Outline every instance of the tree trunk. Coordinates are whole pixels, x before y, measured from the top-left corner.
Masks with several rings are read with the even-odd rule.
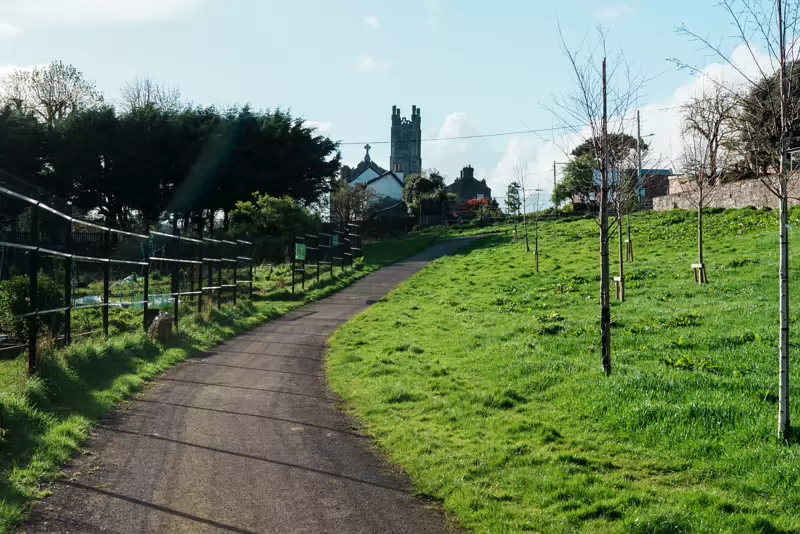
[[[782,0],[777,0],[777,10],[780,44],[781,137],[780,182],[780,249],[779,284],[780,314],[779,357],[779,436],[788,441],[791,437],[789,390],[790,385],[789,364],[789,248],[788,225],[788,181],[786,161],[790,129],[789,119],[791,95],[787,70],[786,49],[786,30]]]
[[[600,249],[601,271],[601,292],[600,296],[601,306],[601,349],[603,370],[609,376],[612,370],[611,361],[611,322],[609,277],[610,273],[609,262],[608,196],[608,174],[607,151],[608,146],[607,123],[607,97],[606,74],[606,61],[604,57],[602,68],[603,90],[602,156],[602,168],[600,204]]]
[[[230,228],[230,221],[229,216],[230,210],[226,208],[226,209],[223,210],[223,228],[225,232],[228,232]]]
[[[624,259],[624,243],[623,220],[622,208],[620,203],[618,202],[617,214],[618,218],[618,225],[619,257],[619,277],[621,286],[619,296],[620,301],[625,301],[625,296]]]
[[[702,203],[698,209],[698,263],[702,265],[704,261],[703,256],[703,222]]]
[[[780,222],[780,265],[779,269],[780,287],[779,293],[780,303],[779,371],[779,435],[787,441],[791,436],[789,392],[790,385],[789,364],[789,335],[790,331],[789,314],[789,250],[787,180],[781,175]]]
[[[523,213],[523,223],[525,236],[526,252],[530,254],[530,249],[528,235],[528,231],[526,213],[526,207]]]
[[[535,222],[535,272],[539,273],[539,248],[538,244],[539,240],[538,227],[538,217]]]
[[[213,210],[209,210],[209,234],[213,234],[215,225],[215,211]]]

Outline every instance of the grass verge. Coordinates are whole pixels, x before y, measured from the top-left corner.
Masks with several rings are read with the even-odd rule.
[[[58,476],[60,466],[80,452],[94,422],[127,397],[139,390],[148,381],[168,368],[204,351],[239,333],[341,289],[381,267],[417,253],[436,242],[433,236],[415,236],[365,245],[365,262],[360,270],[337,273],[335,279],[322,280],[318,287],[309,281],[306,292],[293,296],[287,291],[270,294],[268,300],[241,303],[187,316],[181,320],[179,335],[166,347],[150,341],[142,332],[116,335],[106,340],[91,340],[74,344],[63,350],[44,353],[40,377],[25,378],[26,355],[0,363],[0,424],[3,434],[0,443],[0,532],[10,532],[22,522],[35,501],[46,494],[48,484]]]
[[[777,216],[767,211],[735,210],[707,215],[706,256],[711,284],[695,286],[690,265],[695,262],[694,213],[641,214],[633,219],[636,262],[626,264],[627,301],[612,303],[614,374],[608,379],[601,372],[599,346],[599,278],[597,225],[592,221],[555,221],[541,223],[541,272],[537,275],[523,244],[513,245],[509,234],[487,237],[461,253],[435,263],[335,333],[327,365],[332,388],[341,395],[392,460],[405,468],[422,496],[438,499],[469,530],[477,532],[800,532],[800,445],[777,442]],[[798,295],[800,269],[792,262],[792,293]],[[797,228],[800,212],[794,211],[791,225]],[[791,379],[797,384],[800,373],[795,365]]]

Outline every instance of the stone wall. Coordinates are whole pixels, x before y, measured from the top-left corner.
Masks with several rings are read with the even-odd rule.
[[[712,193],[713,197],[709,202],[707,207],[720,208],[742,208],[748,206],[759,208],[767,207],[775,209],[779,208],[777,197],[770,192],[760,179],[748,179],[722,185]],[[675,209],[685,209],[690,210],[697,209],[692,200],[696,199],[694,182],[684,181],[677,177],[672,177],[669,181],[669,195],[653,198],[653,210],[658,211],[663,211]],[[800,176],[790,177],[789,186],[789,205],[800,205]]]

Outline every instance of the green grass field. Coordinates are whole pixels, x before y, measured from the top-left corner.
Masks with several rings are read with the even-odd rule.
[[[94,422],[118,403],[144,386],[147,381],[167,369],[241,332],[336,291],[382,266],[414,254],[432,245],[436,238],[426,235],[416,235],[411,237],[367,244],[364,251],[365,261],[359,270],[341,273],[337,267],[334,280],[323,276],[319,285],[307,284],[305,291],[292,296],[286,288],[265,293],[260,300],[213,308],[203,313],[184,316],[180,323],[180,333],[169,346],[162,346],[148,340],[141,330],[141,312],[117,310],[112,315],[112,336],[107,340],[96,338],[75,343],[66,349],[44,351],[41,376],[30,379],[25,377],[26,355],[10,360],[0,360],[0,532],[10,532],[20,524],[35,501],[47,493],[47,484],[58,478],[61,465],[80,452]]]
[[[420,495],[441,501],[463,527],[473,532],[800,532],[800,446],[777,441],[777,215],[766,211],[734,210],[707,216],[706,255],[710,285],[695,286],[690,265],[696,261],[695,213],[681,212],[636,215],[633,220],[636,261],[627,265],[627,301],[612,304],[614,373],[609,379],[602,373],[599,349],[599,289],[598,226],[592,220],[549,222],[541,224],[541,274],[522,243],[514,246],[508,233],[486,237],[458,256],[438,260],[335,334],[327,366],[330,381],[387,455],[409,473]],[[800,298],[800,271],[792,261],[792,293]],[[800,385],[800,373],[794,365],[792,383]],[[798,229],[800,212],[792,213],[792,225]]]

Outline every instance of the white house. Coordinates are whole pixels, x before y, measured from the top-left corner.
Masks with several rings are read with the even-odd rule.
[[[369,154],[370,145],[365,146],[366,153],[364,158],[354,169],[343,165],[342,172],[342,177],[352,186],[360,184],[364,184],[376,193],[378,197],[383,198],[387,197],[398,201],[402,200],[402,193],[405,182],[405,175],[399,168],[394,171],[388,171],[382,168],[373,162]]]

